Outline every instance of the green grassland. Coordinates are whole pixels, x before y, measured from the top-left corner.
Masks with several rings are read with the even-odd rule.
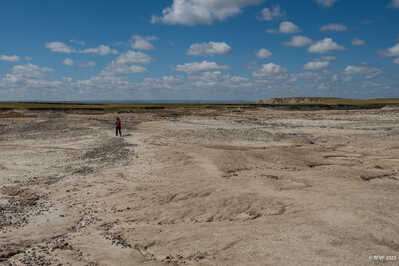
[[[211,110],[215,111],[220,110],[225,110],[251,106],[253,104],[231,103],[93,103],[59,102],[0,102],[0,111],[14,111],[18,110],[39,111],[58,111],[74,113],[144,113],[157,113],[161,115],[173,116],[186,115],[195,110]]]
[[[380,108],[389,105],[399,105],[399,98],[392,98],[370,99],[365,100],[355,99],[311,97],[297,97],[293,98],[278,98],[279,103],[274,103],[270,104],[264,103],[203,103],[117,103],[92,103],[70,102],[0,102],[0,111],[22,110],[37,111],[59,111],[79,113],[140,113],[155,112],[169,114],[181,115],[188,114],[192,111],[197,110],[211,110],[218,111],[245,108],[270,107],[278,106],[279,107],[293,107],[298,106],[298,110],[303,106],[324,106],[328,107],[335,106],[341,106],[365,108],[370,107]]]

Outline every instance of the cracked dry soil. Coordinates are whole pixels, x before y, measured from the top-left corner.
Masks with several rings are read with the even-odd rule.
[[[0,120],[0,265],[363,265],[370,265],[369,255],[399,256],[399,109],[350,111],[285,111],[259,108],[251,110],[214,112],[208,115],[201,109],[187,116],[172,117],[143,114],[121,114],[125,127],[123,138],[115,137],[112,125],[114,115],[101,115],[50,113],[31,113],[3,116]]]

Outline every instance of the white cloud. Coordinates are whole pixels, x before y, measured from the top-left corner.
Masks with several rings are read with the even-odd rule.
[[[26,56],[24,59],[27,61],[31,61],[32,59],[32,57]]]
[[[344,47],[339,45],[336,43],[330,38],[326,38],[324,39],[319,41],[310,46],[308,50],[311,53],[325,53],[335,51],[345,50],[345,48]]]
[[[356,46],[360,46],[365,45],[365,41],[357,38],[354,38],[352,41],[352,45]]]
[[[144,50],[153,50],[154,48],[150,41],[157,40],[157,37],[153,36],[149,36],[145,37],[138,35],[133,35],[132,38],[132,42],[131,46],[133,49]]]
[[[294,47],[302,47],[310,45],[313,41],[309,38],[304,36],[293,36],[291,40],[291,41],[283,43],[283,45]]]
[[[392,0],[390,4],[390,7],[395,8],[399,8],[399,0]]]
[[[313,60],[313,61],[306,63],[303,67],[304,70],[321,70],[329,67],[330,65],[330,61],[326,60]]]
[[[150,62],[154,60],[149,56],[141,52],[128,51],[125,53],[121,54],[114,60],[109,64],[97,75],[87,80],[76,81],[75,84],[77,87],[87,89],[100,87],[104,89],[104,88],[111,89],[115,88],[126,89],[131,86],[136,86],[138,83],[132,83],[128,81],[126,75],[148,72],[147,68],[140,65],[151,63]],[[94,66],[96,62],[88,62],[87,64],[79,66]]]
[[[92,67],[96,66],[96,62],[92,61],[87,61],[89,62],[81,63],[78,65],[81,67]]]
[[[347,66],[344,72],[345,74],[350,75],[364,75],[366,79],[373,79],[378,77],[383,74],[383,71],[377,68],[368,66],[366,65],[358,66],[354,66],[351,65]]]
[[[295,77],[298,78],[305,79],[309,79],[315,81],[319,81],[323,79],[322,75],[320,73],[310,72],[302,72],[304,73],[299,73],[295,74]]]
[[[213,62],[204,61],[202,62],[198,62],[188,63],[181,65],[177,65],[175,68],[176,71],[188,73],[203,72],[207,71],[224,70],[230,69],[230,67],[225,65],[218,65],[217,63]]]
[[[224,74],[220,71],[212,71],[208,72],[203,72],[196,76],[192,76],[191,79],[195,80],[194,86],[202,88],[219,88],[217,89],[226,88],[231,88],[229,89],[238,88],[247,88],[253,86],[252,82],[250,82],[248,78],[239,76],[232,76],[228,74]]]
[[[69,77],[63,77],[62,79],[66,82],[70,83],[71,82],[73,81],[73,78]]]
[[[75,53],[90,54],[96,54],[103,55],[116,54],[119,53],[115,50],[109,47],[110,46],[101,45],[95,48],[89,48],[82,50],[77,50],[64,43],[60,42],[49,42],[51,43],[46,43],[45,46],[47,48],[53,52],[69,54]]]
[[[18,62],[20,59],[20,57],[16,55],[9,56],[7,55],[0,55],[0,61],[14,62]]]
[[[352,76],[347,75],[335,74],[331,77],[331,80],[335,82],[338,81],[347,82],[351,82],[353,80]]]
[[[64,65],[69,66],[73,66],[74,65],[74,61],[72,59],[68,58],[66,58],[63,62]]]
[[[160,78],[145,78],[139,85],[143,90],[154,89],[166,89],[170,90],[172,89],[176,89],[176,87],[184,84],[184,80],[180,77],[174,76],[164,76]]]
[[[267,49],[263,48],[259,50],[256,54],[257,57],[261,59],[265,59],[271,57],[272,55],[272,53]]]
[[[258,17],[259,20],[264,21],[271,21],[274,19],[283,17],[284,15],[279,5],[277,5],[272,8],[264,8],[261,12],[261,13]]]
[[[121,64],[147,64],[153,61],[152,57],[151,57],[148,55],[141,52],[127,51],[126,53],[119,55],[116,59],[116,63]]]
[[[227,54],[232,52],[232,49],[227,43],[223,42],[216,42],[210,41],[212,42],[204,43],[198,43],[192,44],[187,52],[188,55],[201,56],[207,56],[214,55]]]
[[[60,42],[50,42],[45,44],[45,47],[53,52],[69,54],[76,52],[77,51],[73,48],[64,43]]]
[[[395,64],[399,64],[399,57],[397,58],[395,58],[393,62]]]
[[[111,63],[101,71],[100,76],[109,76],[107,77],[113,76],[124,75],[140,73],[147,72],[147,70],[145,67],[136,65],[130,65],[130,66],[125,64]]]
[[[118,51],[109,47],[110,46],[100,45],[98,47],[94,48],[90,48],[82,50],[78,53],[89,54],[96,54],[104,56],[105,55],[114,54],[118,54]]]
[[[81,63],[75,63],[75,61],[70,58],[66,58],[63,62],[63,64],[67,66],[71,66],[76,65],[80,67],[92,67],[96,66],[96,62],[92,61],[85,62]]]
[[[323,7],[331,7],[337,2],[339,1],[337,0],[315,0],[315,2]]]
[[[59,81],[51,81],[45,80],[45,74],[54,70],[47,67],[41,67],[29,63],[24,65],[17,65],[12,68],[9,73],[6,74],[4,78],[0,82],[1,86],[9,88],[14,88],[20,90],[34,88],[50,88],[59,87],[63,83]]]
[[[244,7],[259,4],[264,0],[173,0],[172,6],[165,8],[162,12],[162,16],[153,16],[150,22],[155,23],[159,22],[167,24],[197,25],[198,24],[211,24],[215,21],[222,21],[241,12]]]
[[[228,76],[219,71],[208,71],[206,72],[202,72],[198,75],[193,76],[189,77],[194,80],[199,80],[203,82],[210,83],[214,83],[222,81],[224,78],[224,76]]]
[[[322,32],[331,31],[342,32],[347,30],[347,28],[346,26],[342,24],[331,23],[326,25],[325,25],[320,28],[321,33]]]
[[[334,56],[324,56],[319,59],[323,60],[330,61],[336,60],[336,57]]]
[[[85,42],[83,41],[74,40],[70,40],[69,42],[82,46],[86,45],[85,44]]]
[[[283,75],[287,73],[287,70],[279,65],[273,63],[269,63],[267,64],[263,64],[260,70],[253,72],[253,76],[256,77],[277,77]]]
[[[366,70],[367,72],[367,67],[351,66],[347,66],[345,70],[345,73],[348,74],[360,74],[365,72]]]
[[[231,76],[231,81],[234,82],[240,83],[245,82],[249,82],[249,79],[245,77],[237,76],[233,76],[232,78]]]
[[[382,56],[391,57],[398,57],[399,55],[399,43],[396,44],[396,45],[385,50],[379,52]]]
[[[27,78],[37,78],[42,77],[43,74],[47,72],[51,72],[54,70],[53,69],[46,67],[40,67],[36,65],[32,64],[28,63],[30,64],[22,65],[17,65],[12,68],[10,73],[13,75],[14,75]]]
[[[291,22],[289,21],[285,21],[281,23],[279,29],[281,33],[296,33],[301,31],[299,27]]]
[[[269,30],[266,31],[269,33],[280,33],[289,34],[301,32],[301,30],[298,26],[293,23],[289,21],[285,21],[281,22],[278,30],[273,29]]]

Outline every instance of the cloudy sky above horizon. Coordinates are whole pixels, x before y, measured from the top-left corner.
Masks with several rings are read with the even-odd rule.
[[[325,96],[358,98],[399,97],[399,0],[362,1],[348,0],[175,0],[143,1],[99,0],[95,2],[72,0],[45,0],[37,1],[7,0],[2,2],[0,21],[2,36],[0,46],[0,100],[171,100],[254,100],[272,97],[303,96]]]

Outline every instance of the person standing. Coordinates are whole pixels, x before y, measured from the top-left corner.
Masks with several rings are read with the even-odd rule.
[[[116,135],[117,137],[119,132],[119,136],[122,137],[121,128],[121,121],[119,117],[117,117],[115,123]]]

